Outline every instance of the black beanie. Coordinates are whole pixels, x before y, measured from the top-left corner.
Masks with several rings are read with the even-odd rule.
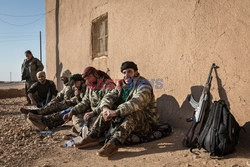
[[[84,80],[83,79],[81,74],[73,74],[75,75],[71,75],[69,78],[69,81],[72,82]]]
[[[131,68],[135,70],[136,72],[138,70],[137,66],[134,62],[130,61],[125,61],[127,62],[123,62],[121,66],[121,72],[126,69]]]

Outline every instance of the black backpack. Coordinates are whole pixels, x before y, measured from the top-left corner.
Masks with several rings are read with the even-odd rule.
[[[204,118],[199,134],[194,141],[195,146],[191,149],[191,153],[193,148],[203,148],[209,152],[211,156],[222,156],[233,152],[238,142],[239,134],[241,128],[237,122],[234,117],[230,112],[227,106],[223,100],[218,100],[220,101],[215,101],[211,105],[207,118]]]

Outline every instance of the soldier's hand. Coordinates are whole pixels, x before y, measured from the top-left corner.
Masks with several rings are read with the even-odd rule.
[[[115,118],[116,114],[114,110],[111,110],[107,108],[104,108],[102,113],[102,117],[103,117],[105,121],[110,121],[114,116]]]
[[[109,110],[109,111],[108,115],[107,120],[111,120],[112,118],[116,116],[116,114],[114,110]]]
[[[106,121],[108,116],[109,109],[107,108],[103,108],[103,112],[101,113],[104,120]]]
[[[70,100],[65,100],[65,102],[68,106],[72,106],[70,105],[72,104]]]
[[[92,111],[90,112],[85,113],[84,117],[83,118],[86,123],[90,118],[94,117],[94,112]]]
[[[76,97],[80,97],[80,90],[78,89],[76,89],[74,93],[74,94]]]
[[[63,116],[63,120],[65,121],[69,121],[72,117],[73,116],[72,112],[70,112],[68,113]]]

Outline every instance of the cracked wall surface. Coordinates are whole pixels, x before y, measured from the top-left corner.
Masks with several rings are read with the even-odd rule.
[[[168,121],[175,126],[186,126],[184,118],[192,115],[192,110],[186,101],[187,94],[191,93],[196,94],[196,99],[199,98],[199,94],[206,80],[211,64],[216,63],[220,68],[217,69],[217,73],[213,72],[213,78],[211,90],[214,101],[221,98],[226,100],[232,112],[241,125],[250,121],[249,104],[250,106],[250,92],[249,88],[250,80],[249,74],[250,70],[249,63],[250,65],[250,32],[249,28],[250,24],[250,1],[246,0],[212,0],[208,1],[204,0],[125,0],[56,0],[46,0],[46,5],[47,11],[56,8],[56,3],[59,3],[59,9],[50,13],[46,17],[46,25],[47,71],[49,79],[55,79],[59,75],[57,66],[60,64],[62,69],[68,68],[74,73],[81,73],[86,66],[91,65],[104,71],[109,67],[111,78],[121,78],[120,67],[122,62],[128,60],[135,61],[138,66],[140,74],[151,80],[158,80],[163,86],[154,89],[162,122]],[[109,31],[108,52],[108,57],[104,57],[92,60],[91,57],[91,21],[102,14],[108,12],[108,27]],[[60,59],[55,59],[57,55]],[[158,84],[154,83],[154,87]]]

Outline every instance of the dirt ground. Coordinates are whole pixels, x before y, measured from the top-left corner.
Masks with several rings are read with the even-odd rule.
[[[24,87],[25,87],[25,83],[23,82],[0,82],[0,99],[7,98],[20,97],[24,96],[25,92]]]
[[[62,147],[67,135],[72,134],[70,123],[53,130],[53,135],[43,135],[36,131],[31,129],[25,118],[25,115],[21,114],[19,110],[26,102],[24,97],[17,97],[15,98],[10,98],[0,99],[0,166],[3,167],[15,166],[50,167],[66,167],[70,166],[74,167],[79,166],[133,166],[177,166],[181,167],[200,166],[225,166],[227,167],[250,166],[250,133],[250,126],[248,122],[244,126],[248,133],[241,132],[239,143],[234,153],[220,158],[212,158],[203,150],[197,150],[198,155],[193,155],[187,148],[182,147],[181,142],[188,128],[173,128],[173,133],[169,136],[153,142],[119,148],[118,153],[109,158],[104,158],[96,156],[96,152],[101,146],[94,147],[89,149],[81,150],[74,148],[66,148]]]

